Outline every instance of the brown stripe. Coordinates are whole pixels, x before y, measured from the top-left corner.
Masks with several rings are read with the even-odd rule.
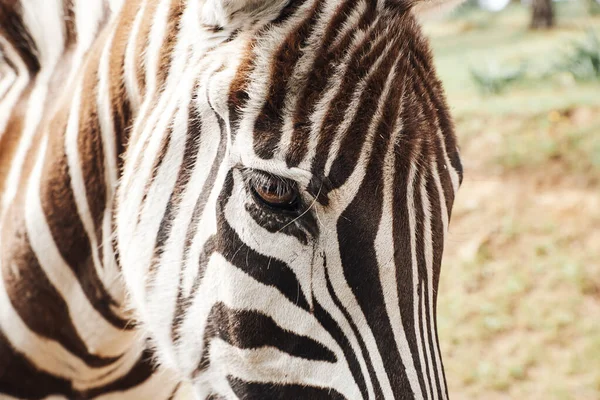
[[[77,141],[78,156],[81,163],[81,169],[86,197],[94,226],[94,232],[98,237],[102,237],[102,220],[106,205],[105,160],[101,131],[98,117],[97,96],[99,55],[103,46],[97,46],[92,54],[86,69],[82,82],[79,116],[79,121]],[[101,44],[106,43],[102,39]]]
[[[94,268],[91,257],[91,245],[78,214],[76,205],[72,190],[70,174],[64,147],[64,138],[68,115],[65,109],[52,122],[49,128],[49,144],[42,174],[40,192],[43,209],[54,240],[63,258],[71,268],[79,281],[84,292],[92,305],[105,319],[116,327],[122,329],[129,329],[127,321],[122,319],[112,311],[111,306],[118,306],[104,287]]]
[[[9,211],[13,217],[9,221],[5,221],[2,232],[2,265],[11,266],[2,270],[6,292],[15,310],[29,329],[41,336],[58,342],[70,352],[92,367],[104,367],[116,361],[121,357],[104,358],[90,353],[74,327],[69,312],[68,305],[49,280],[41,266],[30,244],[24,218],[24,201],[19,201]],[[39,221],[40,225],[45,222]]]
[[[160,52],[158,59],[157,72],[157,87],[160,91],[166,80],[169,73],[173,54],[176,44],[180,26],[180,20],[184,10],[185,4],[184,0],[171,0],[169,12],[167,19],[166,33]]]
[[[109,91],[107,95],[110,104],[118,168],[121,170],[123,159],[121,156],[129,139],[130,128],[132,123],[132,118],[131,105],[125,89],[125,58],[128,44],[136,15],[140,11],[142,0],[132,0],[127,2],[120,14],[119,19],[111,45],[108,76],[109,86]],[[139,57],[139,54],[135,54],[135,58]]]
[[[38,72],[40,68],[40,63],[36,55],[39,54],[37,47],[30,34],[22,18],[22,7],[20,1],[5,1],[0,3],[0,33],[9,41],[25,64],[30,73],[34,74]]]
[[[0,193],[4,193],[6,182],[16,151],[21,140],[27,111],[27,107],[33,87],[29,86],[25,90],[21,97],[13,108],[4,132],[0,132]]]
[[[145,76],[146,72],[145,57],[152,25],[154,21],[155,13],[159,3],[159,1],[145,0],[146,5],[139,30],[137,34],[136,45],[136,49],[135,53],[137,58],[136,66],[137,64],[137,73],[138,85],[140,89],[140,94],[144,96],[146,88],[146,80]]]
[[[75,16],[73,0],[63,0],[63,13],[65,25],[65,42],[64,44],[65,48],[69,48],[70,46],[75,44],[77,37],[76,17]]]

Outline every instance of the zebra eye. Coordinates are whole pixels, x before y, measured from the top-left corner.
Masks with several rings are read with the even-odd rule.
[[[274,208],[293,211],[297,208],[298,198],[297,189],[294,183],[279,177],[275,177],[262,173],[258,173],[251,181],[251,188],[254,195],[258,200],[267,205]]]

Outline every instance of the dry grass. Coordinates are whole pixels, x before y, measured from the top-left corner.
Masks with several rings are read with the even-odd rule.
[[[433,37],[439,72],[448,90],[449,102],[454,108],[465,167],[465,181],[456,201],[442,274],[439,301],[439,323],[448,381],[453,399],[599,399],[600,393],[600,84],[576,84],[567,77],[515,88],[495,97],[480,98],[468,75],[468,63],[479,57],[493,57],[500,62],[531,60],[540,68],[556,53],[556,49],[575,37],[583,37],[586,25],[600,28],[600,20],[580,15],[574,5],[560,5],[558,30],[545,34],[525,32],[527,12],[518,6],[493,17],[480,12],[427,26],[427,31]]]

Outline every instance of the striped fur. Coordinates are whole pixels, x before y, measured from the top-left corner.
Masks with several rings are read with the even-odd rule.
[[[67,398],[340,399],[448,398],[436,327],[436,299],[442,253],[453,201],[462,176],[453,127],[427,45],[411,10],[414,4],[397,0],[21,0],[0,0],[0,391],[0,397],[34,399],[56,396]],[[298,209],[282,211],[266,206],[253,192],[254,183],[261,180],[284,179],[299,190]]]

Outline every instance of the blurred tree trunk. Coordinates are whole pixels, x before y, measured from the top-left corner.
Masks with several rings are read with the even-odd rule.
[[[532,16],[530,26],[531,29],[548,29],[554,26],[554,12],[553,7],[552,0],[532,0]]]

